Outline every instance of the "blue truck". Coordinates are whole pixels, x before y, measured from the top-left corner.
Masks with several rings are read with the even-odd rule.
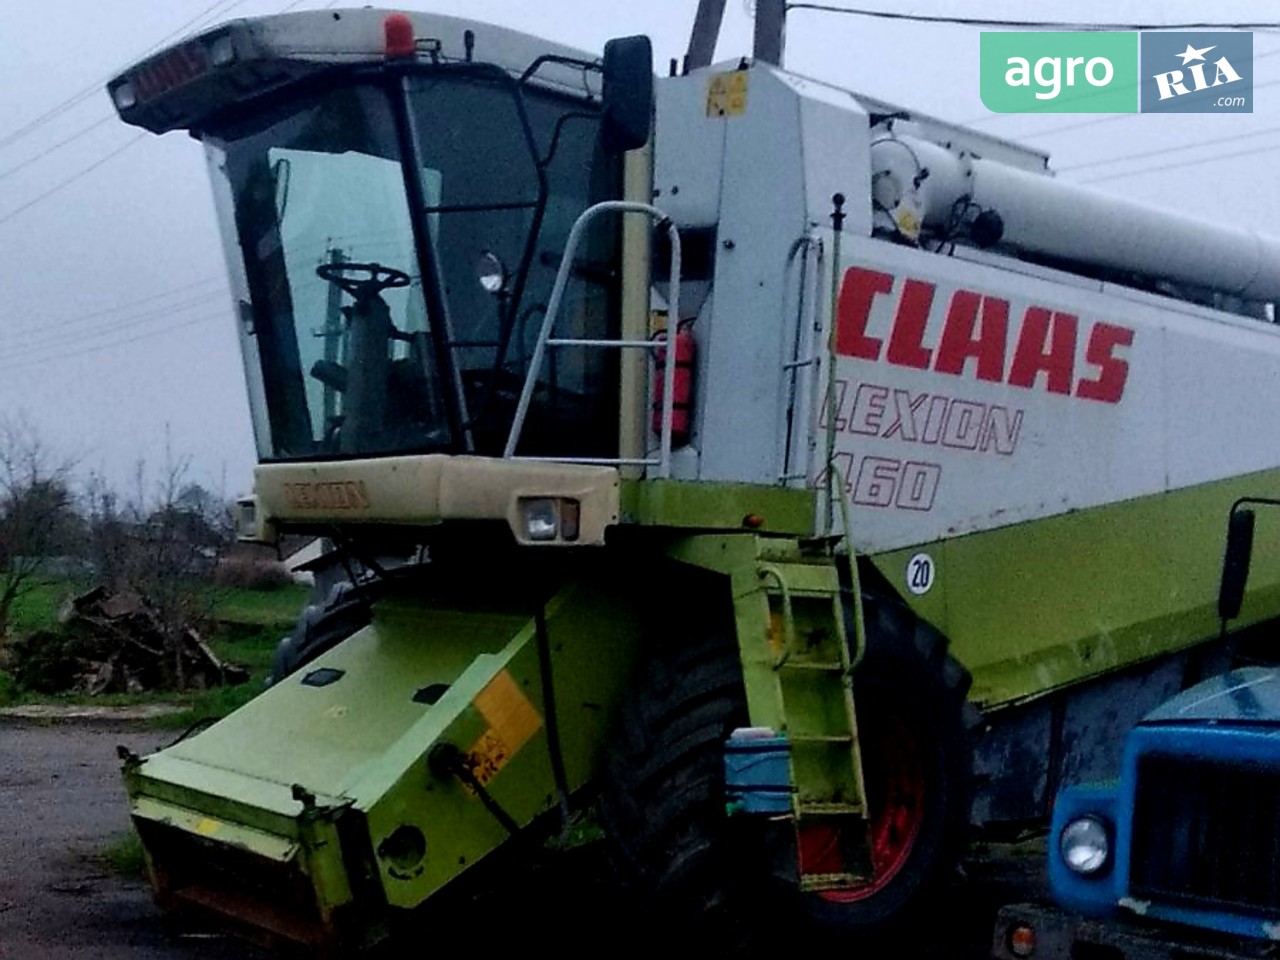
[[[1001,960],[1186,960],[1276,956],[1280,951],[1280,669],[1272,666],[1239,666],[1195,684],[1159,706],[1128,732],[1118,777],[1106,783],[1068,786],[1056,798],[1048,842],[1048,876],[1055,905],[1015,904],[999,911],[991,954]],[[1238,614],[1252,550],[1256,505],[1275,505],[1273,501],[1252,497],[1238,502],[1231,511],[1219,599],[1223,627]]]

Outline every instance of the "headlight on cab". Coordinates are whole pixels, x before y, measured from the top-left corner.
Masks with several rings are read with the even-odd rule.
[[[1059,839],[1059,847],[1062,858],[1069,870],[1078,875],[1088,877],[1097,875],[1109,865],[1111,853],[1110,846],[1110,832],[1107,824],[1096,816],[1082,816],[1068,822],[1062,830]]]
[[[520,498],[519,507],[524,540],[534,542],[549,542],[556,541],[572,543],[579,539],[581,510],[579,500],[567,498]]]
[[[548,498],[522,500],[522,510],[525,536],[532,541],[539,542],[555,540],[558,533],[558,520],[555,500]]]

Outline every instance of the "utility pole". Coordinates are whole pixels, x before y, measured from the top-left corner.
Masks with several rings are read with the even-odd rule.
[[[786,0],[756,0],[756,5],[753,56],[756,61],[782,66],[785,37]]]
[[[689,42],[684,64],[684,72],[708,66],[712,63],[725,8],[726,0],[700,0]]]
[[[785,43],[786,0],[756,0],[753,55],[755,60],[781,66]],[[713,59],[727,0],[700,0],[684,61],[684,72],[709,66]]]

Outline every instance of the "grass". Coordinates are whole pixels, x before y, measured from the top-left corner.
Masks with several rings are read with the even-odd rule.
[[[291,585],[268,591],[226,587],[210,587],[208,598],[215,627],[205,638],[218,657],[243,664],[249,669],[250,679],[242,684],[199,691],[169,692],[150,691],[136,694],[106,694],[95,697],[71,694],[43,695],[17,689],[10,676],[0,669],[0,705],[33,703],[108,706],[166,703],[185,708],[152,721],[165,729],[181,729],[203,720],[222,717],[246,703],[262,690],[270,669],[274,650],[282,636],[290,631],[310,592],[305,586]],[[37,583],[21,600],[11,616],[15,633],[56,628],[57,611],[65,599],[84,591],[89,585],[65,580],[47,580]]]
[[[239,625],[290,629],[309,596],[309,587],[295,584],[270,590],[256,590],[222,587],[211,589],[215,617],[220,623]]]
[[[114,871],[124,876],[141,879],[145,877],[146,869],[143,845],[137,833],[131,830],[114,838],[100,850],[100,858]]]
[[[31,582],[31,587],[20,595],[11,611],[11,628],[15,634],[53,628],[56,624],[58,609],[65,600],[86,590],[91,586],[86,582],[71,580],[42,579]]]

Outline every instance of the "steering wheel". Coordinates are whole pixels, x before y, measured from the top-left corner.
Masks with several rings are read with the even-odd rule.
[[[326,262],[316,267],[316,274],[325,281],[332,283],[358,300],[374,296],[386,289],[408,287],[411,282],[410,276],[403,271],[376,263],[344,262]]]

